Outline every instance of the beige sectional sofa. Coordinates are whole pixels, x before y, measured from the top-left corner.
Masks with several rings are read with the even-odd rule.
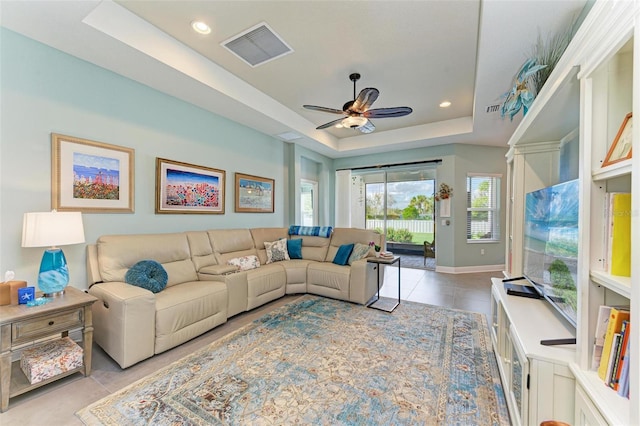
[[[250,229],[223,229],[177,233],[138,235],[110,235],[100,237],[96,243],[87,246],[87,270],[90,293],[99,299],[93,306],[94,340],[123,368],[179,345],[225,322],[230,317],[255,308],[287,294],[308,293],[364,304],[374,296],[377,290],[375,266],[364,259],[354,261],[351,265],[337,265],[332,262],[341,245],[354,243],[383,245],[381,235],[373,231],[349,228],[335,228],[330,237],[288,235],[288,228],[254,228]],[[128,270],[139,261],[148,259],[158,261],[167,273],[168,280],[165,288],[157,293],[126,283],[125,276]],[[282,239],[302,239],[302,258],[267,263],[266,243]],[[227,262],[244,256],[258,256],[260,267],[242,271]]]

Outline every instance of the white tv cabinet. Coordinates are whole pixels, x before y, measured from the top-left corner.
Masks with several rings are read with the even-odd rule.
[[[575,338],[575,330],[544,300],[507,295],[502,279],[492,278],[492,304],[491,337],[512,422],[515,425],[539,425],[542,421],[551,420],[563,421],[573,425],[574,417],[574,397],[575,381],[569,367],[575,358],[575,345],[543,346],[539,341],[546,339]]]

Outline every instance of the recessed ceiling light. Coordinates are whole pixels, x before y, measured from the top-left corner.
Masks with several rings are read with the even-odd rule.
[[[446,108],[450,106],[451,106],[451,102],[449,101],[444,101],[438,105],[442,108]]]
[[[205,35],[210,33],[211,32],[211,28],[205,23],[201,21],[191,21],[191,25],[194,31]]]

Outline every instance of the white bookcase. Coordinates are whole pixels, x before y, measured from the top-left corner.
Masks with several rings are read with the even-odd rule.
[[[640,39],[640,0],[596,0],[570,45],[509,142],[510,148],[507,158],[509,175],[507,219],[508,235],[506,276],[516,276],[522,273],[524,196],[527,192],[557,183],[558,150],[566,140],[579,139],[580,231],[578,273],[578,313],[575,349],[567,365],[575,381],[574,417],[568,424],[640,425],[640,291],[640,161],[631,159],[603,168],[602,162],[627,113],[640,109],[640,43],[633,42]],[[591,368],[591,362],[598,309],[601,304],[613,305],[626,304],[631,305],[631,365],[630,386],[631,400],[621,397],[602,382]],[[632,219],[631,277],[619,277],[608,274],[604,265],[605,196],[607,192],[632,192]],[[511,343],[529,340],[527,328],[514,327]],[[527,412],[540,411],[543,401],[528,397]],[[509,297],[500,299],[503,312],[515,312],[514,301]],[[634,155],[640,155],[640,131],[635,131],[632,138]],[[563,355],[546,359],[553,365],[542,368],[551,368],[563,364],[567,358]],[[506,352],[496,336],[495,348],[499,362]],[[540,418],[530,416],[521,424],[532,424]],[[524,350],[531,371],[533,357]],[[503,374],[506,390],[511,384],[508,375]],[[639,121],[635,115],[632,120],[637,130]],[[536,310],[535,315],[546,315],[542,310]]]

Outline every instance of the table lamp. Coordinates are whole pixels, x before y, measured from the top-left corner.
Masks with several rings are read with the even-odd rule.
[[[58,212],[54,210],[50,212],[39,212],[25,213],[23,221],[22,247],[51,247],[45,250],[41,261],[38,279],[38,286],[45,297],[51,297],[62,295],[69,281],[69,273],[66,259],[63,252],[58,246],[84,243],[85,241],[81,212]]]

